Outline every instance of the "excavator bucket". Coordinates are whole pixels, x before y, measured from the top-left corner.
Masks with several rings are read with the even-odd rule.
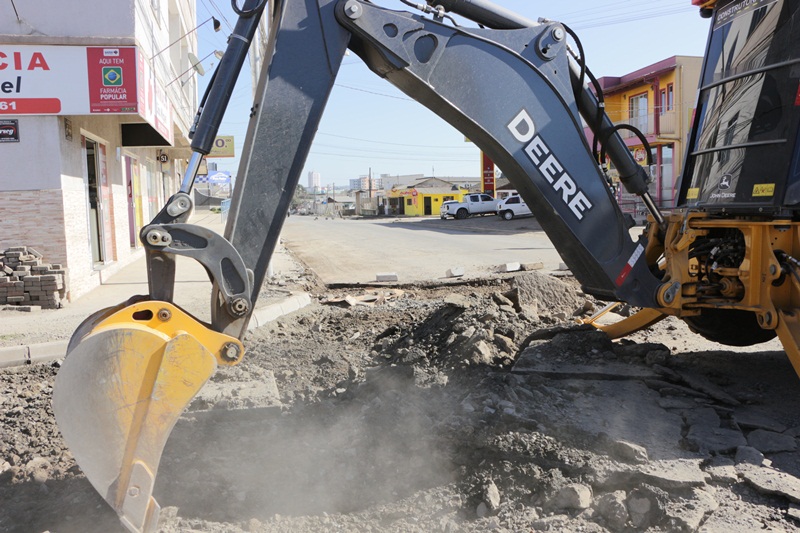
[[[166,302],[145,301],[120,308],[110,308],[94,314],[77,330],[56,380],[53,397],[53,408],[59,428],[76,461],[94,487],[116,511],[125,527],[133,532],[155,531],[160,508],[152,495],[157,470],[166,441],[179,417],[219,364],[236,364],[244,352],[239,340],[210,330],[179,308]]]

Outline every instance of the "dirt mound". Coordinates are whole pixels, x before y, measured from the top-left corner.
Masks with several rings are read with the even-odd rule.
[[[577,310],[583,308],[585,300],[576,288],[552,276],[539,273],[535,271],[518,275],[514,278],[512,294],[516,296],[517,303],[523,309],[533,314],[544,313],[557,314],[562,313],[569,317]]]

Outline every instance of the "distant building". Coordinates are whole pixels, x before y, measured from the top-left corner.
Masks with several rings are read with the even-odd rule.
[[[314,171],[310,171],[308,174],[308,191],[312,193],[316,193],[320,189],[321,179],[321,173]]]
[[[414,185],[406,187],[394,187],[386,192],[388,200],[388,214],[395,215],[417,216],[438,215],[442,202],[450,200],[461,200],[464,194],[469,193],[468,189],[439,178],[425,178],[417,181]]]
[[[448,185],[444,187],[440,186],[397,188],[388,191],[389,210],[387,214],[394,215],[419,216],[438,215],[443,202],[451,200],[462,201],[464,194],[470,192],[457,186]]]
[[[702,57],[674,56],[618,77],[605,76],[599,79],[605,98],[606,111],[614,124],[627,123],[640,130],[650,145],[652,159],[650,193],[659,206],[667,208],[674,206],[675,190],[677,178],[680,174],[686,148],[685,142],[690,127],[702,63]],[[621,130],[620,134],[638,162],[647,166],[647,154],[640,139],[628,130]],[[638,216],[643,213],[643,207],[637,196],[627,194],[620,186],[619,198],[622,209]],[[592,136],[587,127],[587,136],[591,144]]]
[[[384,189],[403,188],[413,186],[420,181],[425,179],[424,174],[400,175],[381,174],[380,178]]]
[[[367,191],[371,190],[376,191],[383,188],[383,182],[381,178],[371,178],[368,176],[362,176],[358,178],[349,180],[349,186],[350,190],[359,191],[357,190]]]
[[[446,182],[474,192],[481,192],[482,178],[478,176],[471,177],[469,176],[442,176],[435,179],[440,179]]]
[[[431,184],[430,180],[436,180],[443,186],[449,186],[456,185],[465,189],[476,190],[480,190],[481,178],[477,176],[473,177],[427,177],[423,174],[403,175],[397,175],[381,174],[382,186],[385,190],[406,188],[417,186],[425,182]]]

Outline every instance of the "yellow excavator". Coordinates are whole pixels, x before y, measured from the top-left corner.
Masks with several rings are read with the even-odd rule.
[[[614,125],[605,112],[602,90],[586,64],[578,36],[566,25],[548,19],[529,20],[487,0],[400,0],[403,10],[391,10],[366,0],[245,0],[241,6],[231,1],[239,17],[225,53],[204,96],[191,131],[193,152],[181,188],[140,235],[146,253],[150,293],[90,316],[74,334],[54,389],[54,409],[59,427],[79,466],[131,532],[154,531],[160,509],[152,494],[162,450],[176,420],[219,365],[235,365],[244,355],[243,337],[297,183],[342,59],[348,49],[359,55],[373,71],[453,125],[494,160],[535,213],[541,225],[586,292],[606,301],[628,303],[644,310],[606,329],[612,337],[624,336],[672,314],[704,338],[732,345],[750,345],[779,337],[795,369],[800,373],[800,221],[800,31],[800,2],[785,0],[692,0],[711,23],[695,111],[674,210],[663,214],[648,193],[648,172],[633,157],[618,131],[626,128],[641,139],[648,155],[647,139],[633,126]],[[260,18],[267,17],[269,32],[266,59],[257,88],[225,236],[187,223],[193,207],[190,194],[201,160],[209,152]],[[173,303],[176,257],[183,255],[201,262],[213,283],[211,323],[202,323]],[[611,164],[628,192],[638,195],[649,210],[648,223],[639,237],[631,238],[632,221],[617,205],[606,170]],[[592,132],[591,143],[584,133],[584,123]]]

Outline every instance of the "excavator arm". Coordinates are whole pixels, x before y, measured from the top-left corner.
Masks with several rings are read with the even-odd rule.
[[[482,28],[457,27],[443,17],[443,10],[431,9],[433,16],[390,10],[359,0],[246,0],[226,51],[202,102],[193,131],[192,155],[181,188],[140,235],[147,257],[149,294],[93,315],[76,331],[54,390],[54,410],[64,437],[90,482],[117,512],[130,531],[152,531],[157,523],[159,507],[152,494],[162,450],[177,418],[219,365],[236,364],[244,355],[243,338],[293,194],[339,68],[349,46],[370,68],[458,129],[495,160],[536,213],[538,220],[587,291],[599,296],[647,307],[655,306],[659,282],[646,263],[646,242],[629,238],[628,226],[593,158],[582,131],[581,116],[605,141],[606,150],[632,191],[646,194],[646,178],[581,77],[579,66],[568,50],[566,29],[558,23],[526,21],[486,1],[437,3],[478,23]],[[268,17],[269,37],[224,237],[186,222],[192,209],[191,188],[202,158],[209,153],[261,15]],[[204,324],[173,304],[176,257],[191,257],[206,267],[213,284],[211,324]]]
[[[193,152],[181,188],[140,235],[146,251],[150,294],[94,314],[75,333],[54,390],[54,411],[65,439],[87,477],[132,532],[151,531],[156,527],[159,507],[151,495],[161,454],[169,433],[185,407],[219,365],[237,364],[244,354],[243,337],[313,139],[347,48],[360,56],[371,70],[457,128],[495,161],[536,214],[539,222],[588,294],[673,314],[699,314],[699,309],[670,305],[688,300],[680,268],[688,271],[690,260],[680,262],[690,220],[664,218],[647,192],[647,173],[635,160],[606,114],[580,54],[568,46],[569,28],[555,21],[530,21],[486,0],[430,0],[421,4],[400,0],[420,12],[394,11],[363,0],[245,0],[227,49],[201,103],[192,133]],[[269,30],[266,58],[257,88],[227,224],[223,237],[187,223],[192,207],[191,188],[203,157],[210,151],[248,49],[262,15],[267,17]],[[203,323],[173,304],[176,258],[182,254],[203,264],[213,283],[211,324]],[[650,210],[649,230],[637,239],[630,237],[631,222],[621,212],[583,132],[583,122],[592,130],[628,191],[639,195]],[[459,27],[449,13],[457,13],[479,27]],[[672,266],[663,267],[663,254],[676,256]],[[799,329],[791,323],[784,327],[790,337]],[[647,323],[659,316],[651,311]]]
[[[228,264],[239,266],[237,251],[251,277],[248,295],[230,293],[247,281],[237,267],[235,284],[213,276],[219,292],[213,300],[213,329],[241,338],[263,280],[291,199],[344,54],[348,47],[360,56],[371,69],[461,131],[494,159],[536,212],[540,222],[587,291],[607,299],[620,300],[646,307],[654,307],[659,283],[646,264],[643,251],[647,243],[630,239],[628,226],[584,138],[581,116],[603,140],[608,154],[629,191],[642,195],[650,206],[645,169],[636,162],[580,75],[581,67],[569,55],[565,28],[557,23],[528,21],[486,1],[444,2],[445,7],[491,29],[455,27],[443,19],[389,10],[366,1],[273,1],[268,7],[270,34],[264,67],[257,89],[225,235]],[[202,107],[192,145],[194,152],[181,192],[188,193],[201,157],[210,150],[246,48],[233,39]],[[175,250],[158,250],[157,239],[147,240],[148,232],[173,231],[164,212],[143,233],[145,244],[158,261],[150,261],[151,294],[171,295],[172,276],[160,275]],[[245,13],[236,28],[249,42],[264,2],[245,2]],[[223,257],[218,251],[205,255],[204,266]],[[653,207],[654,217],[663,223],[660,213]]]

